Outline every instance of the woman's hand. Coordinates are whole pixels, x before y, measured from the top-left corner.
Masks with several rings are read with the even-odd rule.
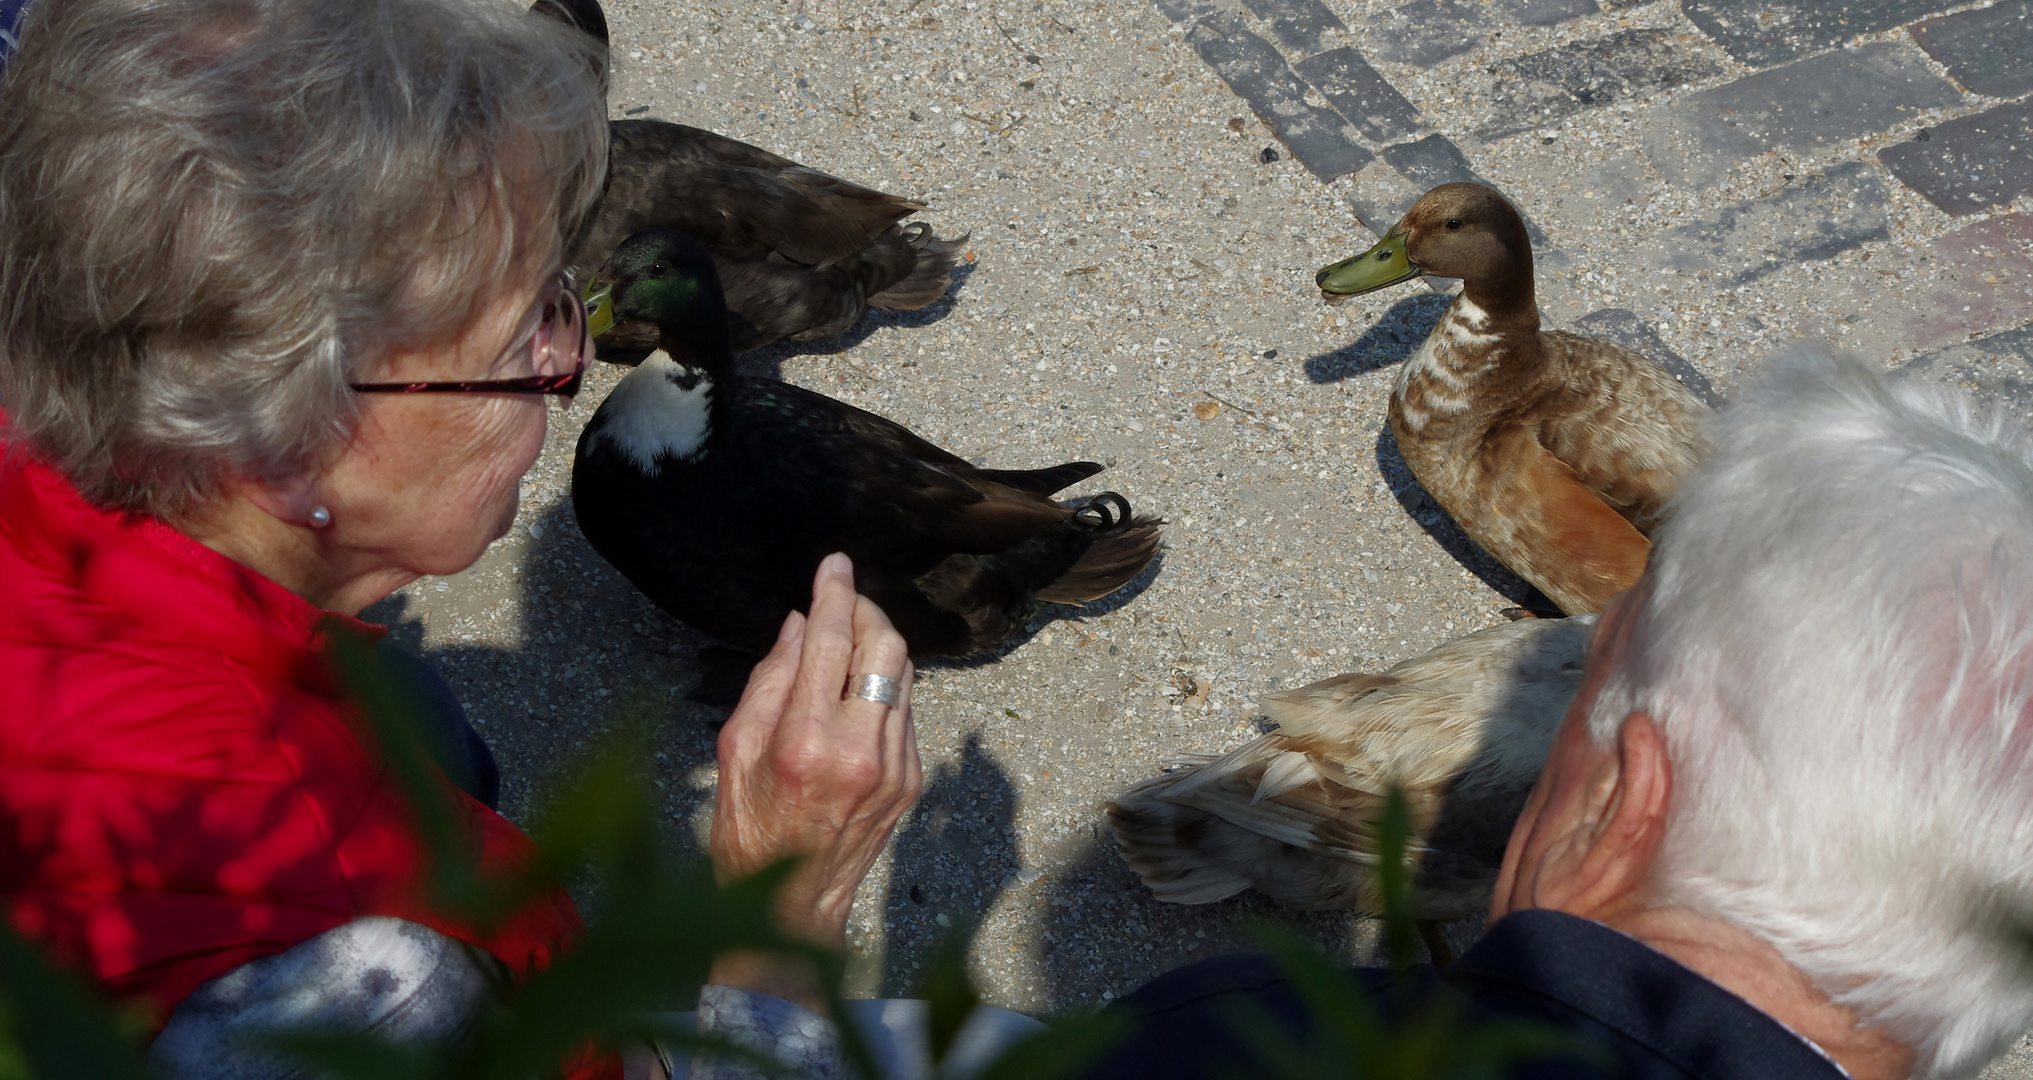
[[[795,936],[833,949],[842,946],[854,894],[899,820],[920,792],[922,774],[909,707],[913,672],[904,640],[877,606],[854,591],[851,561],[841,553],[824,559],[817,572],[809,618],[791,613],[772,652],[759,663],[718,741],[720,774],[709,848],[716,870],[725,881],[744,877],[790,855],[804,860],[779,894],[777,913],[782,929]],[[785,994],[780,967],[751,956],[732,956],[715,963],[713,983],[748,986],[796,999],[803,993]],[[898,680],[902,693],[895,707],[845,694],[848,677],[871,673]]]

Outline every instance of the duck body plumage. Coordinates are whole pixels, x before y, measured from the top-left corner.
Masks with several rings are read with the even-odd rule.
[[[1227,754],[1196,756],[1179,769],[1132,786],[1107,807],[1120,852],[1159,899],[1179,903],[1210,903],[1253,888],[1291,906],[1379,912],[1374,827],[1393,784],[1405,792],[1413,825],[1414,884],[1424,918],[1465,918],[1486,909],[1513,823],[1538,777],[1556,729],[1579,686],[1594,616],[1563,619],[1525,619],[1455,639],[1379,674],[1345,674],[1270,697],[1265,709],[1280,727]]]
[[[740,141],[687,125],[650,120],[611,121],[608,185],[597,211],[572,245],[567,264],[586,273],[598,268],[624,238],[651,227],[671,227],[694,237],[712,254],[728,300],[735,351],[754,349],[779,340],[808,340],[838,335],[853,327],[871,309],[919,309],[944,296],[963,242],[936,238],[925,223],[898,225],[900,219],[924,209],[923,204],[852,183]],[[640,351],[656,347],[656,328],[638,323],[621,325],[602,337],[603,345]]]
[[[1705,454],[1707,407],[1678,381],[1641,355],[1610,341],[1539,329],[1537,311],[1507,327],[1465,297],[1458,297],[1400,372],[1389,401],[1388,425],[1412,474],[1471,539],[1569,613],[1595,612],[1637,580],[1649,556],[1649,540],[1673,491]]]
[[[699,630],[752,653],[768,650],[785,614],[808,603],[811,575],[824,555],[843,550],[855,561],[858,588],[883,608],[918,655],[971,656],[994,648],[1020,628],[1042,601],[1086,601],[1105,595],[1140,570],[1157,551],[1157,524],[1106,510],[1101,528],[1048,496],[1103,469],[1084,461],[1029,472],[978,469],[881,417],[788,384],[739,376],[713,390],[715,427],[694,457],[659,452],[648,462],[611,434],[612,417],[596,416],[581,435],[572,480],[574,512],[590,544],[659,606]],[[692,377],[659,353],[627,379]]]
[[[1105,596],[1133,579],[1157,555],[1161,522],[1134,516],[1126,500],[1110,492],[1062,506],[1051,495],[1103,470],[1097,463],[1075,462],[1031,470],[986,470],[945,451],[890,420],[791,384],[735,375],[725,342],[719,293],[710,258],[698,244],[669,230],[651,230],[624,243],[611,261],[615,318],[647,318],[661,326],[663,347],[622,380],[580,434],[573,474],[573,508],[589,544],[654,601],[681,620],[748,653],[768,650],[785,615],[808,602],[811,576],[824,555],[842,550],[854,558],[858,589],[883,608],[917,655],[970,656],[997,648],[1046,602],[1084,603]],[[680,323],[660,303],[687,311]]]
[[[566,266],[582,281],[601,266],[622,240],[645,229],[668,226],[704,243],[720,272],[729,308],[733,349],[743,352],[781,340],[809,340],[839,335],[856,325],[870,308],[915,311],[944,296],[965,240],[939,240],[925,223],[898,224],[901,219],[926,208],[924,204],[844,180],[755,146],[704,129],[658,120],[611,120],[608,170],[603,198],[568,247]],[[535,0],[529,11],[593,38],[605,58],[610,37],[599,0]],[[618,325],[600,339],[603,348],[626,354],[648,353],[659,344],[655,327],[638,323]]]
[[[1650,537],[1678,485],[1706,453],[1709,409],[1695,394],[1643,355],[1610,341],[1543,329],[1533,287],[1531,250],[1522,219],[1500,194],[1478,184],[1449,184],[1427,193],[1375,249],[1320,271],[1322,289],[1362,293],[1423,271],[1463,278],[1463,290],[1400,371],[1389,401],[1388,420],[1394,440],[1412,474],[1470,538],[1570,614],[1595,612],[1637,581],[1649,557]]]

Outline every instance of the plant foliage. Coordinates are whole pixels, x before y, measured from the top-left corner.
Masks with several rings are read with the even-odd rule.
[[[838,1017],[842,957],[783,937],[770,923],[771,898],[792,867],[783,863],[742,882],[719,884],[705,861],[674,859],[660,834],[654,787],[644,768],[651,731],[644,708],[625,710],[615,732],[566,773],[532,829],[541,857],[505,877],[483,872],[450,791],[423,746],[413,705],[381,671],[371,648],[334,626],[331,656],[414,813],[430,859],[429,893],[443,909],[484,926],[497,922],[560,881],[573,880],[601,899],[598,913],[573,951],[520,987],[503,984],[463,1044],[428,1047],[398,1045],[367,1034],[302,1032],[273,1037],[269,1048],[341,1080],[518,1080],[555,1073],[585,1053],[657,1041],[675,1056],[710,1052],[777,1076],[783,1069],[763,1056],[671,1023],[674,995],[704,982],[714,956],[733,949],[761,950],[800,958],[817,968]],[[1310,1046],[1294,1046],[1266,1016],[1247,1017],[1245,1026],[1273,1075],[1294,1080],[1339,1076],[1425,1078],[1494,1076],[1508,1060],[1575,1049],[1565,1035],[1521,1024],[1469,1025],[1448,1005],[1401,1002],[1382,1010],[1347,973],[1289,930],[1263,926],[1255,937],[1279,962],[1317,1020],[1318,1036]],[[82,981],[50,964],[0,920],[0,1080],[146,1080],[143,1023],[102,1003]],[[1063,1022],[1006,1052],[977,1080],[1046,1080],[1075,1074],[1127,1031],[1128,1017],[1106,1012]],[[944,941],[928,967],[920,993],[928,999],[933,1061],[943,1060],[980,997],[967,971],[967,933],[960,930]],[[1396,971],[1409,969],[1415,941],[1411,892],[1404,854],[1409,831],[1403,798],[1394,792],[1381,823],[1387,947]],[[841,1024],[842,1047],[861,1076],[877,1076],[869,1050],[852,1024]]]

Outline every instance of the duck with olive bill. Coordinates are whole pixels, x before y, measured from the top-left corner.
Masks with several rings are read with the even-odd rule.
[[[926,222],[899,223],[927,204],[848,181],[747,143],[696,127],[654,119],[611,121],[606,186],[599,203],[568,249],[567,264],[582,282],[630,235],[655,226],[679,229],[696,239],[711,253],[726,296],[734,351],[753,350],[781,340],[803,341],[832,337],[852,329],[872,309],[917,311],[945,296],[967,238],[939,239]],[[529,9],[608,45],[607,21],[597,0],[540,0]],[[603,353],[645,353],[658,347],[658,330],[649,323],[626,321],[604,330],[597,339]]]
[[[1400,371],[1389,401],[1389,427],[1412,474],[1476,543],[1570,614],[1596,612],[1637,580],[1648,558],[1651,537],[1675,489],[1706,452],[1708,407],[1679,381],[1641,354],[1614,342],[1541,328],[1528,235],[1521,215],[1501,194],[1481,184],[1453,183],[1426,192],[1373,249],[1319,270],[1315,281],[1330,302],[1367,293],[1425,274],[1461,279],[1462,291]]]
[[[1083,604],[1113,593],[1141,573],[1158,552],[1161,521],[1135,515],[1124,497],[1108,491],[1062,504],[1049,496],[1104,469],[1086,461],[1017,471],[979,468],[884,418],[788,383],[736,375],[721,286],[709,252],[676,230],[653,229],[625,240],[591,284],[591,329],[630,319],[658,326],[660,348],[621,380],[580,435],[573,473],[573,507],[588,543],[660,607],[699,630],[755,657],[768,650],[787,612],[804,604],[814,569],[830,551],[852,556],[858,590],[882,608],[917,655],[965,657],[993,650],[1021,629],[1044,602]]]

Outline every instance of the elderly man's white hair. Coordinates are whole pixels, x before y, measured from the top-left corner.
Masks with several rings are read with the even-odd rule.
[[[1632,710],[1648,711],[1665,731],[1675,780],[1669,822],[1653,885],[1657,899],[1720,918],[1762,936],[1833,999],[1917,1050],[1916,1076],[1969,1074],[2033,1022],[2033,982],[2010,927],[2033,911],[2033,448],[2026,433],[1948,389],[1892,380],[1861,365],[1805,354],[1779,359],[1717,423],[1713,456],[1679,496],[1650,561],[1651,590],[1632,623],[1628,648],[1589,716],[1591,735],[1604,742]]]

